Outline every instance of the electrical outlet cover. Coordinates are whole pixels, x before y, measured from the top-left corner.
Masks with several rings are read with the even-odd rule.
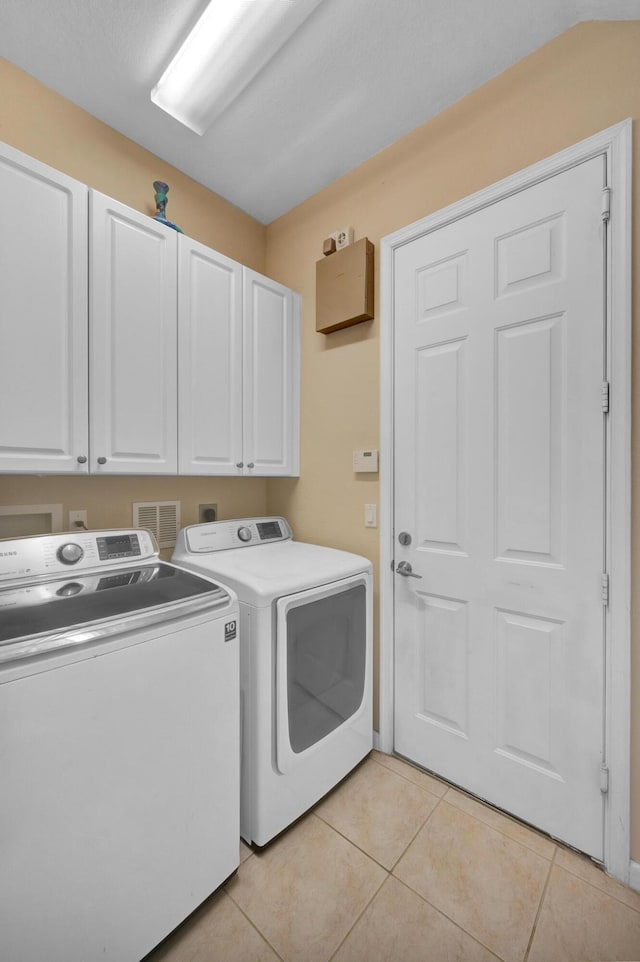
[[[69,523],[68,527],[69,531],[73,531],[76,528],[82,528],[87,529],[88,519],[87,511],[83,509],[84,510],[69,510]]]
[[[336,245],[336,250],[340,250],[348,246],[353,243],[354,235],[354,231],[352,227],[348,226],[331,233],[329,236],[334,238]]]
[[[217,519],[217,503],[209,503],[207,504],[198,504],[198,523],[204,523],[215,522]]]

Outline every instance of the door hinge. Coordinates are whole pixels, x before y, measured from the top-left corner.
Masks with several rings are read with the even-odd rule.
[[[610,383],[605,379],[602,383],[601,391],[602,411],[604,413],[609,413],[610,407]]]
[[[602,220],[606,222],[610,221],[611,211],[610,201],[611,193],[611,187],[604,187],[602,191]]]
[[[600,789],[602,794],[607,794],[609,790],[609,769],[605,765],[601,765],[600,770]]]
[[[392,573],[393,572],[395,571],[395,562],[396,561],[392,560],[390,565]]]
[[[609,605],[609,576],[606,572],[602,574],[602,588],[601,593],[602,603],[605,607]]]

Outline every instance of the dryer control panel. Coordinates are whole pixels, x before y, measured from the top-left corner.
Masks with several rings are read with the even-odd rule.
[[[241,547],[256,546],[267,543],[290,540],[292,536],[291,529],[284,518],[263,518],[241,519],[189,526],[181,531],[177,542],[176,551],[181,540],[190,553],[204,553]]]

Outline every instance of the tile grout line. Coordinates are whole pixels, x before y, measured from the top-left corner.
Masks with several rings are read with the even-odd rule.
[[[549,886],[553,869],[555,865],[558,848],[557,845],[550,863],[547,875],[534,921],[525,953],[523,958],[523,962],[528,962],[529,957],[536,933],[538,924]]]
[[[554,837],[541,832],[534,827],[513,817],[506,812],[473,795],[456,785],[439,780],[437,776],[414,766],[399,756],[389,755],[417,772],[427,776],[446,786],[444,795],[436,797],[463,813],[469,815],[506,838],[521,845],[529,851],[551,863],[555,862],[558,849],[574,851],[571,847]],[[554,846],[553,854],[549,856],[544,855],[525,840],[515,838],[503,829],[491,824],[477,815],[473,815],[446,798],[451,789],[506,820],[515,827],[531,833]],[[640,906],[635,906],[590,880],[585,878],[580,873],[565,865],[557,866],[602,894],[606,895],[640,915]],[[395,769],[388,766],[372,756],[368,756],[380,766],[433,795],[433,792],[425,788]],[[577,852],[578,855],[588,858],[587,853]],[[604,878],[609,877],[603,869]],[[619,884],[632,891],[631,887]]]
[[[395,874],[395,869],[406,852],[406,848],[404,854],[396,861],[391,872],[393,878],[400,882],[423,901],[472,939],[483,947],[498,959],[502,959],[497,952],[483,942],[479,938],[441,908],[412,887],[411,885]],[[557,851],[557,846],[554,842],[554,849],[553,856],[548,859],[523,845],[521,846],[532,854],[548,863],[548,869],[539,907],[533,927],[534,932],[540,911]],[[490,830],[495,831],[499,834],[503,834],[476,817],[467,813],[453,805],[444,797],[438,802],[444,802],[452,808],[473,819]],[[526,962],[527,955],[533,935],[533,931],[523,958],[522,962]],[[502,835],[509,841],[517,845],[520,844],[509,836]],[[437,805],[422,827],[426,824],[438,807]]]
[[[269,947],[274,953],[279,961],[280,962],[284,962],[284,959],[262,932],[250,917],[227,890],[225,886],[223,890],[225,895],[230,899],[233,904],[249,923],[259,936]]]
[[[369,852],[364,849],[360,845],[337,828],[315,809],[310,812],[320,819],[328,827],[337,833],[342,838],[371,860],[385,871],[390,874],[404,855],[417,836],[430,819],[442,800],[436,796],[432,796],[437,799],[434,807],[425,818],[398,857],[393,862],[390,868],[385,865]]]
[[[547,861],[552,861],[555,856],[555,849],[558,844],[554,838],[543,833],[539,835],[538,830],[526,823],[514,818],[500,809],[493,806],[489,803],[467,792],[454,784],[443,781],[439,783],[447,787],[443,796],[437,796],[441,802],[446,800],[448,804],[467,815],[471,815],[446,797],[451,789],[508,821],[515,826],[536,835],[554,846],[554,855],[548,857],[543,855],[528,843],[514,838],[505,831],[492,825],[475,815],[471,816],[510,840],[516,842]],[[416,785],[418,784],[375,758],[371,758],[380,766],[399,775],[411,784]],[[438,777],[418,768],[411,766],[398,756],[389,756],[397,759],[412,768],[417,772],[438,781]],[[427,789],[422,789],[430,794],[436,794]]]
[[[553,854],[549,856],[544,855],[530,844],[517,838],[509,834],[504,830],[491,824],[478,816],[467,811],[450,800],[444,795],[443,800],[449,805],[457,811],[470,817],[475,819],[488,828],[496,832],[512,842],[519,845],[548,862],[552,862],[555,858],[555,854],[558,844],[551,836],[540,836],[544,841],[548,841],[554,848]],[[485,806],[491,811],[508,820],[517,827],[535,834],[537,831],[525,823],[517,821],[513,821],[502,812],[466,793],[452,786],[453,790],[457,791],[481,805]]]
[[[385,876],[365,904],[344,936],[327,961],[328,962],[333,958],[369,906],[374,900],[389,877],[391,873],[385,866],[328,822],[312,808],[308,811],[307,816],[315,816],[328,828],[335,833],[385,872]],[[280,962],[285,962],[257,925],[227,890],[225,886],[224,892],[261,937],[274,952]],[[252,855],[257,854],[252,851]],[[246,858],[245,862],[250,861]]]
[[[389,873],[393,873],[395,869],[422,830],[423,830],[438,808],[443,800],[443,798],[439,798],[435,806],[414,834],[399,856],[394,862]]]
[[[550,885],[553,868],[557,867],[598,893],[639,914],[640,910],[581,875],[571,867],[560,865],[558,855],[567,848],[555,839],[548,839],[553,846],[553,854],[547,858],[521,840],[514,838],[505,831],[460,808],[447,798],[449,790],[442,796],[437,795],[391,768],[372,758],[383,769],[398,776],[411,785],[420,789],[435,800],[434,806],[397,858],[389,868],[329,822],[319,812],[312,808],[308,814],[314,814],[330,829],[383,870],[384,877],[328,958],[328,962],[333,960],[391,876],[408,890],[476,943],[486,949],[495,959],[501,959],[496,951],[487,946],[476,936],[393,873],[401,860],[443,800],[452,808],[468,816],[512,842],[520,845],[548,863],[548,869],[522,962],[528,962],[532,949]],[[225,893],[262,939],[282,962],[282,958],[246,912],[225,888]],[[509,822],[532,832],[536,830],[509,818]],[[509,817],[487,804],[487,810],[505,818]],[[242,864],[247,863],[255,852],[251,851]],[[465,797],[471,797],[453,786],[454,791],[459,792]],[[482,808],[486,803],[473,799]]]
[[[391,772],[402,778],[410,784],[440,799],[442,799],[451,786],[447,783],[441,781],[435,776],[427,772],[409,765],[397,756],[388,756],[396,759],[409,767],[414,771],[431,779],[444,787],[446,791],[440,796],[436,795],[431,789],[423,787],[422,785],[406,776],[394,768],[390,767],[369,754],[368,758],[386,771]]]
[[[626,902],[621,898],[609,892],[603,887],[596,884],[565,865],[558,864],[558,868],[592,888],[597,892],[610,898],[639,915],[640,915],[640,907],[635,907]],[[604,878],[623,886],[633,892],[630,886],[626,886],[607,874],[603,869],[596,869],[602,871]],[[577,853],[585,858],[589,857],[584,853]],[[558,845],[556,849],[561,848],[565,850],[564,846]],[[566,850],[572,851],[570,848]]]
[[[492,825],[475,815],[471,816],[505,837],[521,845],[548,862],[555,863],[558,849],[574,852],[588,859],[586,854],[573,849],[565,843],[516,818],[508,813],[473,795],[458,786],[440,779],[437,775],[414,765],[399,755],[389,754],[388,757],[395,759],[417,773],[428,777],[446,787],[445,793],[437,798],[466,814],[471,814],[445,798],[451,789],[506,820],[510,823],[541,838],[554,846],[554,853],[549,858],[526,842],[515,838],[502,829]],[[563,870],[603,894],[607,895],[627,908],[640,914],[640,907],[633,906],[618,896],[609,892],[603,887],[587,879],[569,867],[557,865]],[[373,756],[373,752],[383,756],[388,754],[374,748],[368,757],[380,766],[433,795],[434,793]],[[619,881],[609,876],[603,871],[605,878],[611,878],[615,882]],[[633,892],[631,886],[618,883]]]
[[[495,958],[503,962],[503,958],[477,937],[466,929],[457,921],[423,895],[415,890],[406,881],[391,873],[391,877],[436,912],[446,919],[466,936],[470,938],[488,952]]]
[[[335,949],[330,956],[327,962],[331,962],[339,951],[360,920],[376,898],[390,877],[390,872],[385,869],[386,875],[381,884],[379,885],[356,918]]]
[[[386,872],[390,874],[392,870],[382,863],[374,856],[363,848],[328,821],[328,820],[317,812],[312,811],[312,814],[322,821],[327,827],[333,831],[344,840]]]

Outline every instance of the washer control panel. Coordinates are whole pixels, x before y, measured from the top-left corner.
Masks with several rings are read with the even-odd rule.
[[[192,553],[204,553],[241,547],[255,546],[280,541],[290,540],[292,536],[291,529],[284,518],[258,518],[254,519],[242,519],[189,526],[180,533],[179,539],[183,538],[188,551]]]
[[[130,530],[71,532],[0,541],[0,585],[8,581],[33,580],[40,577],[54,575],[61,571],[94,569],[158,557],[158,550],[151,533],[143,529]]]

